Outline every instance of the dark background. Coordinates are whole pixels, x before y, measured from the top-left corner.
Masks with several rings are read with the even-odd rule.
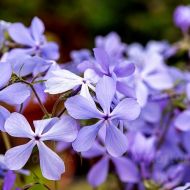
[[[87,48],[92,48],[94,44],[94,37],[98,35],[105,35],[111,31],[116,31],[121,37],[123,41],[127,43],[136,42],[140,42],[144,44],[151,39],[159,40],[163,39],[167,39],[171,42],[178,40],[181,36],[179,29],[176,29],[173,23],[173,12],[176,6],[182,4],[188,4],[190,0],[0,0],[0,18],[7,21],[14,22],[22,21],[27,25],[29,25],[31,20],[34,16],[39,16],[44,22],[47,30],[51,35],[49,36],[59,43],[61,50],[62,58],[61,56],[61,61],[67,61],[69,58],[69,52],[74,49]]]

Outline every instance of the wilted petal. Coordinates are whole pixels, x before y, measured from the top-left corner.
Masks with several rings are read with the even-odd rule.
[[[77,86],[81,85],[82,83],[82,78],[67,70],[56,70],[58,71],[53,71],[53,76],[49,78],[45,84],[46,85],[46,89],[45,92],[47,92],[51,94],[56,94],[65,92],[72,89]]]
[[[112,124],[110,125],[108,125],[106,129],[106,136],[105,140],[106,148],[110,155],[114,156],[115,157],[121,156],[123,154],[127,151],[128,145],[127,139],[125,135],[115,126]]]
[[[102,159],[93,166],[88,174],[88,182],[94,187],[96,187],[100,185],[106,180],[108,173],[109,160],[108,157],[103,157]]]
[[[114,163],[117,173],[119,177],[122,182],[135,183],[139,182],[140,178],[139,177],[139,172],[137,167],[132,161],[127,158],[123,157],[118,157],[120,158],[112,158],[112,160]]]
[[[176,127],[177,128],[183,131],[187,131],[190,130],[190,110],[187,110],[178,115],[174,122],[174,124]]]
[[[92,146],[94,142],[99,130],[102,125],[102,121],[99,122],[93,125],[87,126],[85,126],[80,130],[76,139],[72,144],[73,147],[77,152],[81,152],[89,150]]]
[[[65,168],[64,163],[60,157],[43,143],[43,142],[39,141],[37,145],[39,150],[40,160],[40,165],[42,172],[43,176],[48,179],[51,180],[60,180],[61,176],[65,171]]]
[[[7,167],[11,170],[18,170],[22,168],[25,165],[29,158],[35,145],[35,142],[31,140],[26,144],[15,147],[8,150],[5,155],[5,163]]]
[[[32,138],[34,135],[34,133],[31,128],[28,122],[25,117],[21,114],[14,112],[16,113],[12,113],[8,119],[6,120],[5,124],[5,128],[6,132],[10,134],[12,136],[17,137],[21,137]]]
[[[60,120],[53,125],[50,129],[41,136],[42,137],[41,139],[42,141],[47,140],[63,141],[67,142],[71,142],[75,140],[77,136],[78,131],[77,128],[77,122],[72,118],[68,116],[63,116]]]
[[[42,35],[44,32],[45,28],[43,23],[38,17],[34,17],[31,24],[31,32],[33,37],[35,41],[40,43],[41,37],[42,39]]]
[[[173,83],[172,79],[169,75],[168,73],[159,73],[155,74],[152,74],[145,77],[147,78],[143,79],[148,83],[148,85],[154,89],[158,90],[162,90],[169,89],[173,87]]]
[[[9,28],[8,30],[9,34],[14,41],[20,44],[25,45],[31,46],[35,45],[35,43],[32,38],[29,32],[29,31],[23,24],[19,23],[14,23],[16,24],[12,24]]]
[[[116,90],[116,83],[112,78],[105,76],[101,79],[100,79],[96,86],[96,96],[98,100],[98,101],[105,113],[110,113],[110,109],[112,101],[114,97]]]
[[[76,96],[69,98],[65,103],[65,107],[66,107],[69,114],[76,119],[87,119],[96,118],[100,118],[102,117],[102,113],[96,108],[96,105],[87,99],[80,95],[76,95]]]
[[[24,84],[20,83],[15,83],[11,85],[0,91],[0,101],[5,102],[9,104],[15,105],[22,104],[30,95],[30,90],[28,86]]]
[[[1,75],[0,84],[0,88],[4,87],[9,81],[11,77],[12,73],[12,69],[10,63],[6,62],[0,62],[0,77]]]
[[[139,116],[140,112],[140,107],[136,100],[131,98],[126,98],[120,102],[119,103],[114,109],[111,114],[110,116],[114,119],[116,118],[122,120],[134,120]]]

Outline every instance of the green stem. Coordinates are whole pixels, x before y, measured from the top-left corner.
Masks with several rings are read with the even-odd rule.
[[[5,146],[7,150],[11,148],[10,140],[9,139],[6,133],[2,132],[2,136]]]
[[[41,109],[46,116],[49,117],[49,114],[47,110],[41,101],[41,100],[36,91],[32,83],[30,83],[24,80],[22,80],[20,81],[28,85],[29,85],[34,94],[37,99]]]

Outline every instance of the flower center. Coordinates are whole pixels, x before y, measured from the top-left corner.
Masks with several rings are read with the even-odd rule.
[[[110,118],[109,115],[105,115],[103,118],[105,119],[103,120],[108,120]]]
[[[40,139],[40,137],[38,135],[34,137],[36,141],[39,141]]]

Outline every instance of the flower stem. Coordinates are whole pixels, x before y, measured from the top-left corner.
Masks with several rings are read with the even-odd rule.
[[[2,136],[5,146],[7,150],[11,148],[10,140],[9,139],[6,133],[2,132]]]

